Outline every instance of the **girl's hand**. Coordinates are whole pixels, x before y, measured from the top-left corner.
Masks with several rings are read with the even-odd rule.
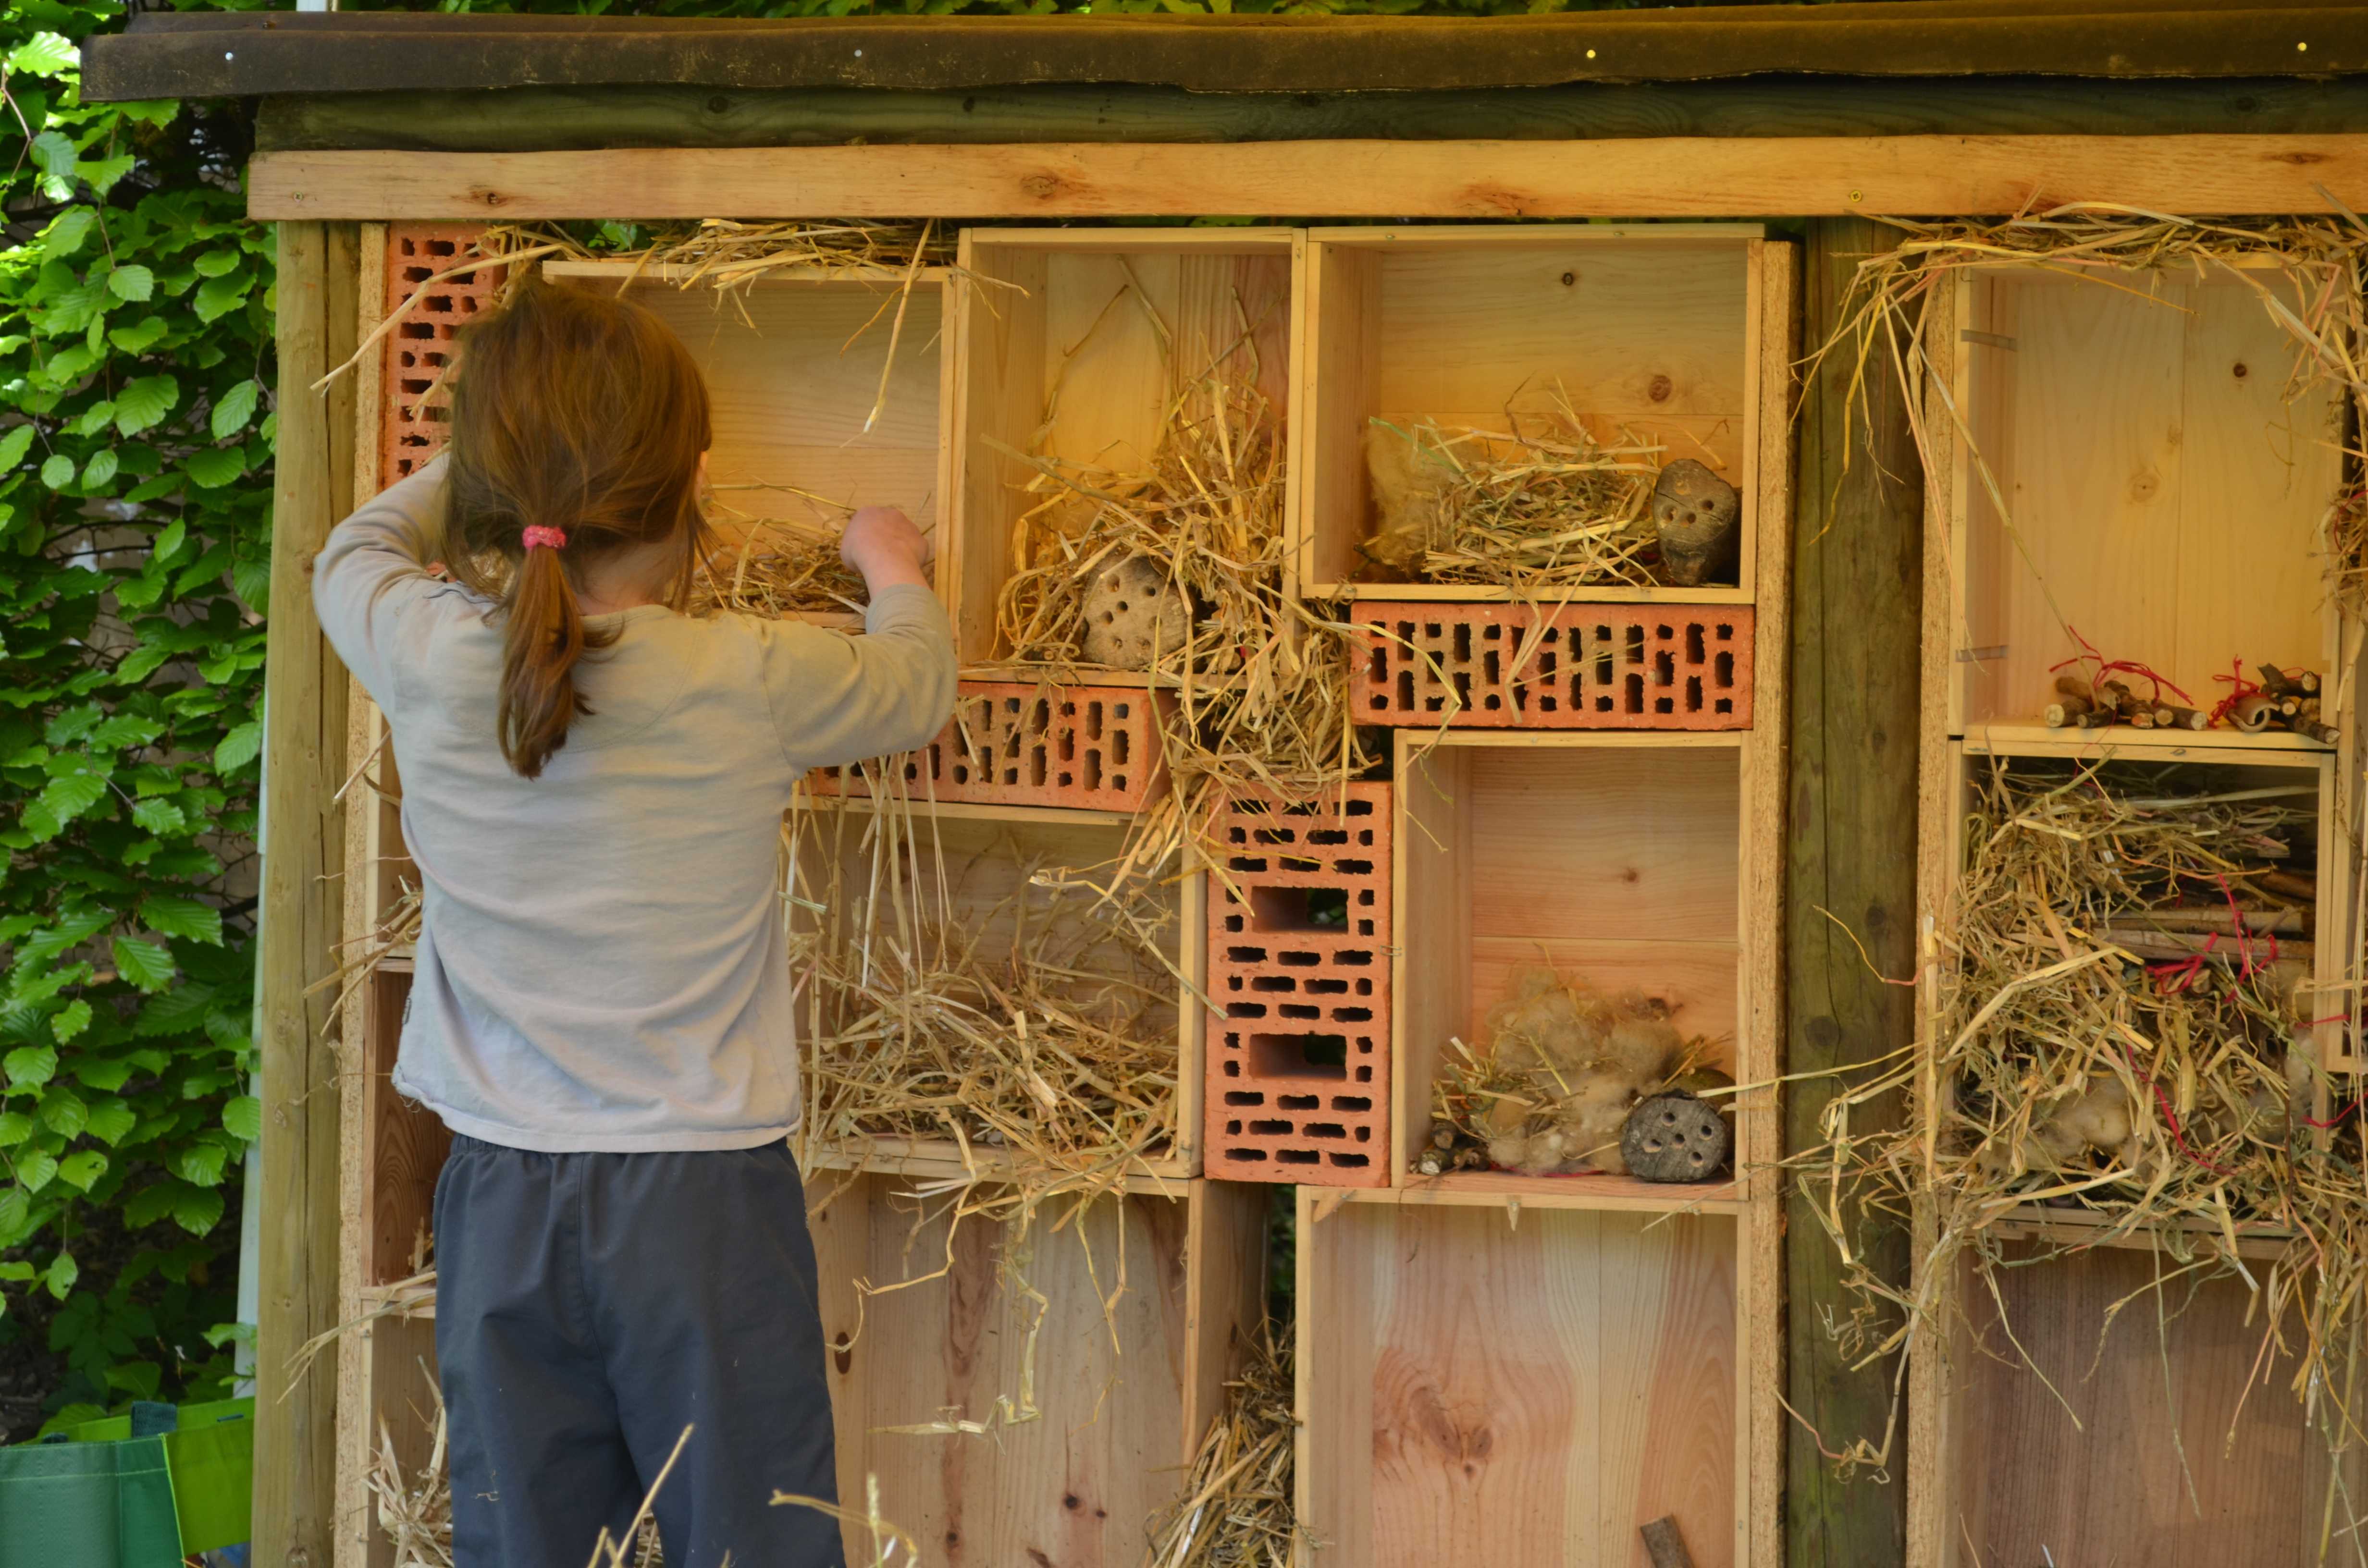
[[[891,506],[866,506],[856,511],[843,530],[840,551],[843,562],[864,576],[868,587],[875,596],[883,588],[906,583],[928,586],[928,579],[922,569],[929,552],[926,537],[901,509]]]

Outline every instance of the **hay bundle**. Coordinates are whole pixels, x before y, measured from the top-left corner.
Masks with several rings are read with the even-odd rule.
[[[1190,1466],[1181,1497],[1154,1520],[1145,1568],[1286,1568],[1316,1543],[1297,1523],[1293,1498],[1294,1388],[1291,1353],[1270,1321],[1247,1349],[1241,1376],[1229,1383],[1225,1409],[1206,1433]]]
[[[1428,419],[1403,426],[1375,418],[1366,432],[1366,456],[1376,516],[1376,531],[1359,547],[1386,575],[1397,580],[1501,585],[1532,592],[1607,585],[1650,585],[1657,544],[1649,509],[1664,449],[1622,431],[1610,442],[1600,441],[1562,398],[1528,432],[1510,417],[1506,432],[1444,427]]]
[[[801,805],[785,831],[797,910],[791,956],[806,991],[804,1139],[809,1146],[857,1151],[883,1137],[948,1141],[1009,1188],[998,1208],[1031,1207],[1047,1196],[1116,1191],[1134,1165],[1171,1147],[1177,1133],[1176,973],[1161,949],[1173,931],[1176,909],[1145,885],[1097,885],[1093,869],[1032,859],[1020,866],[1020,890],[983,909],[963,900],[930,818],[888,790],[877,808]]]

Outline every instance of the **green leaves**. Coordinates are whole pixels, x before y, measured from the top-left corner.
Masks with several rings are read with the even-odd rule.
[[[114,424],[120,434],[128,437],[156,426],[179,400],[179,385],[170,374],[142,377],[127,384],[115,398]]]
[[[106,281],[109,291],[120,300],[128,301],[146,301],[152,298],[154,290],[154,275],[149,267],[135,263],[114,267],[108,275]]]
[[[5,1072],[10,1088],[38,1087],[48,1083],[57,1071],[58,1052],[49,1046],[25,1046],[10,1051],[0,1059],[0,1072]]]
[[[263,735],[261,720],[248,721],[232,729],[217,746],[213,755],[214,769],[219,774],[226,775],[244,767],[259,755]]]
[[[181,895],[152,893],[139,904],[140,915],[149,928],[164,934],[217,946],[222,943],[223,934],[220,909]]]
[[[162,946],[132,938],[118,937],[113,940],[112,950],[119,973],[141,992],[151,994],[163,990],[174,979],[176,970],[170,953]]]
[[[258,1142],[262,1128],[261,1101],[254,1096],[238,1096],[226,1102],[222,1114],[222,1125],[233,1136],[246,1142]]]
[[[42,77],[55,77],[64,74],[79,64],[79,52],[71,41],[55,32],[37,32],[14,49],[7,56],[8,68],[13,72]]]

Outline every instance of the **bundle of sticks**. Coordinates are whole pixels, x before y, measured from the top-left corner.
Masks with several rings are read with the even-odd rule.
[[[2123,680],[2109,678],[2093,682],[2069,673],[2057,677],[2053,699],[2043,710],[2043,719],[2049,728],[2099,729],[2120,725],[2141,729],[2206,730],[2224,715],[2220,710],[2208,710],[2168,702],[2159,693],[2141,699]],[[2336,728],[2321,722],[2320,676],[2314,671],[2283,669],[2267,663],[2257,667],[2262,678],[2257,688],[2250,683],[2223,706],[2227,722],[2248,734],[2281,729],[2329,744],[2336,738]]]

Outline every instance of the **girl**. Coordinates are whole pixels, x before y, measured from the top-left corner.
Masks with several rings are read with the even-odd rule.
[[[788,1137],[801,1115],[790,968],[775,867],[779,821],[803,772],[924,744],[951,715],[955,669],[949,623],[924,580],[922,536],[899,511],[867,507],[846,527],[841,553],[871,587],[865,636],[682,609],[706,540],[698,498],[712,429],[706,391],[688,352],[652,313],[608,297],[533,283],[464,335],[448,453],[341,523],[314,565],[314,603],[331,642],[388,717],[403,788],[403,834],[420,875],[425,915],[393,1084],[434,1109],[457,1136],[436,1190],[437,1346],[450,1420],[455,1558],[460,1568],[584,1568],[599,1530],[620,1531],[687,1426],[693,1433],[655,1505],[668,1564],[688,1567],[837,1568],[837,1528],[814,1509],[769,1506],[773,1492],[837,1495],[814,1253]]]

